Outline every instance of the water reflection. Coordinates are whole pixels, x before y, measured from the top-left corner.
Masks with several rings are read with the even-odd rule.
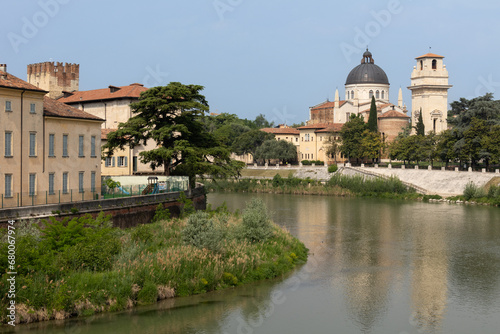
[[[159,304],[116,314],[101,315],[57,324],[53,322],[39,325],[16,327],[16,332],[61,333],[224,333],[419,333],[468,333],[476,331],[483,333],[497,333],[500,324],[500,209],[493,208],[364,199],[259,194],[269,207],[275,221],[288,229],[306,243],[311,252],[308,263],[289,276],[272,281],[204,295],[165,301]],[[242,210],[252,194],[210,194],[209,201],[215,206],[225,201],[231,210]]]

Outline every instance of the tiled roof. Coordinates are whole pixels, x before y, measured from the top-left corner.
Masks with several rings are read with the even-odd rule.
[[[405,114],[400,112],[396,110],[390,110],[377,117],[380,118],[411,118]]]
[[[344,124],[342,123],[334,123],[332,124],[328,124],[328,127],[316,130],[315,132],[318,133],[325,133],[336,132],[340,132]]]
[[[112,86],[102,89],[91,90],[85,91],[77,91],[65,94],[72,94],[69,96],[60,98],[59,101],[66,103],[76,103],[85,101],[108,100],[114,99],[133,98],[139,98],[141,92],[148,90],[141,84],[135,83],[130,85],[118,87]]]
[[[69,118],[84,119],[100,121],[104,121],[104,120],[96,116],[90,114],[81,110],[58,101],[51,98],[44,96],[44,116],[48,116]]]
[[[428,53],[426,54],[418,57],[415,59],[426,58],[444,58],[444,56],[442,56],[432,53]]]
[[[107,140],[107,135],[112,132],[116,131],[118,129],[111,129],[107,128],[105,129],[101,129],[101,140]]]
[[[45,92],[47,92],[29,83],[14,76],[7,72],[0,71],[0,87],[4,87],[18,89],[24,89],[34,91]]]
[[[300,131],[295,128],[292,128],[288,127],[289,128],[262,128],[261,131],[274,134],[286,134],[299,135]]]
[[[334,108],[335,106],[335,101],[326,101],[322,103],[313,107],[311,107],[311,110],[322,109],[330,108]],[[344,100],[340,101],[339,102],[339,107],[340,107],[347,102]]]
[[[393,106],[394,105],[390,103],[386,103],[386,104],[377,105],[377,110],[379,111],[389,106]],[[361,113],[369,112],[371,108],[367,109],[364,110],[360,112],[363,112]]]

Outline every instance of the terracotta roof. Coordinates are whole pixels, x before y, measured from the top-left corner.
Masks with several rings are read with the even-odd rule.
[[[76,103],[84,101],[108,100],[112,99],[135,98],[139,98],[141,92],[148,90],[141,84],[135,83],[130,85],[118,87],[112,86],[102,89],[91,90],[85,91],[77,91],[69,93],[65,92],[72,95],[60,98],[58,100],[64,103]]]
[[[288,127],[290,128],[262,128],[261,131],[274,134],[288,134],[299,135],[300,131],[295,128],[292,128]]]
[[[329,124],[328,127],[316,130],[315,133],[325,133],[336,132],[340,132],[344,124],[342,123],[332,123],[334,124]]]
[[[385,104],[377,105],[377,110],[382,110],[382,109],[387,107],[389,106],[393,106],[393,104],[391,103],[387,103]],[[371,108],[367,109],[364,110],[360,112],[363,112],[361,113],[369,112]]]
[[[0,87],[4,87],[18,89],[22,89],[34,91],[44,92],[46,93],[47,92],[29,83],[14,76],[7,72],[0,71]]]
[[[51,98],[44,96],[44,116],[48,116],[69,118],[84,119],[100,121],[104,121],[104,120],[96,116],[90,114],[81,110],[58,101]]]
[[[377,117],[380,118],[411,118],[405,114],[400,112],[396,110],[390,110]]]
[[[432,53],[429,53],[425,54],[414,59],[427,58],[444,58],[444,56],[442,56]]]
[[[118,129],[111,129],[107,128],[105,129],[101,129],[101,140],[107,140],[107,135],[112,132],[116,131]]]
[[[334,108],[335,104],[335,101],[326,101],[322,103],[313,107],[311,107],[311,110],[319,109]],[[341,101],[339,101],[339,107],[346,103],[348,101],[343,100]]]
[[[314,124],[302,126],[298,128],[299,130],[314,129],[319,129],[326,128],[333,125],[330,123],[318,123]]]

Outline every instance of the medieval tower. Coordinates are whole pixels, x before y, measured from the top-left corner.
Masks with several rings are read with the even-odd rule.
[[[412,122],[414,127],[418,121],[421,111],[426,133],[432,132],[439,133],[447,129],[448,91],[452,86],[448,84],[448,72],[443,62],[444,57],[436,54],[429,53],[416,58],[417,64],[413,69],[411,76],[411,86],[407,88],[412,91]]]
[[[64,91],[70,92],[79,90],[79,64],[64,63],[58,62],[57,63],[51,62],[44,62],[42,63],[31,64],[27,66],[27,81],[32,84],[44,90],[49,91],[48,96],[52,98],[56,99],[62,96]]]

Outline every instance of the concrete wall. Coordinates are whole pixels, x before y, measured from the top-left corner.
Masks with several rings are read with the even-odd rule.
[[[62,219],[67,217],[71,219],[77,217],[89,214],[95,217],[102,211],[112,215],[112,221],[114,226],[124,228],[136,226],[142,224],[149,223],[153,217],[158,204],[162,203],[165,208],[169,208],[172,216],[178,216],[180,212],[182,205],[179,201],[180,192],[111,199],[90,201],[59,204],[53,204],[0,210],[0,227],[5,227],[6,222],[11,219],[15,220],[35,218],[36,219],[46,219],[51,216]],[[202,210],[206,209],[206,205],[204,187],[200,186],[193,190],[186,192],[186,196],[193,201],[194,206],[196,210]],[[61,213],[55,215],[56,210]]]

